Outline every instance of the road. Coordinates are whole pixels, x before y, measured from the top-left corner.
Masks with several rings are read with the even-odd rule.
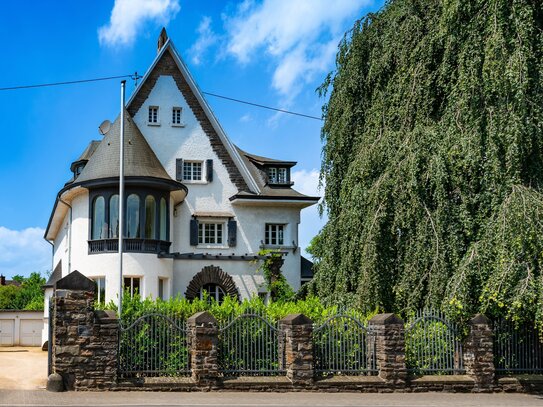
[[[0,390],[0,406],[35,406],[124,406],[157,406],[209,407],[216,406],[239,407],[252,406],[275,407],[343,407],[357,406],[394,407],[437,407],[442,406],[453,407],[522,407],[543,406],[543,396],[516,394],[456,394],[436,393],[400,394],[322,393],[250,393],[228,392],[182,393],[130,392],[84,392],[50,393],[43,390]]]

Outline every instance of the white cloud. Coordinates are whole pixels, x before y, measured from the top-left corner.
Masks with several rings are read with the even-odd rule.
[[[98,29],[98,35],[100,44],[112,46],[132,44],[140,29],[148,20],[164,26],[172,19],[176,16],[180,9],[179,0],[115,0],[111,14],[109,23],[103,26]]]
[[[198,35],[198,39],[192,46],[189,50],[189,53],[192,57],[192,62],[197,65],[201,64],[202,57],[209,47],[210,47],[219,39],[215,34],[211,28],[212,19],[208,16],[204,16],[201,21],[197,30]]]
[[[308,246],[312,238],[319,232],[326,222],[326,217],[320,218],[318,211],[317,205],[314,205],[301,211],[301,221],[299,231],[299,245],[303,253],[307,257],[311,257],[305,250]],[[311,196],[322,196],[322,190],[318,189],[319,181],[319,171],[315,169],[310,170],[300,170],[292,172],[291,176],[294,183],[294,188],[301,193]]]
[[[228,39],[227,52],[234,56],[242,63],[248,63],[257,52],[262,50],[275,62],[272,85],[287,101],[293,99],[304,84],[312,80],[315,74],[326,72],[332,65],[339,40],[343,34],[352,24],[359,14],[363,6],[370,4],[373,0],[335,0],[332,5],[328,0],[264,0],[258,3],[253,0],[246,0],[237,9],[235,15],[225,18]]]
[[[239,121],[242,123],[246,123],[252,121],[252,116],[248,113],[247,113],[240,117]]]
[[[35,271],[42,272],[50,270],[51,266],[51,246],[43,239],[44,229],[36,227],[19,230],[12,230],[0,225],[0,273],[8,277],[18,274],[26,276]]]

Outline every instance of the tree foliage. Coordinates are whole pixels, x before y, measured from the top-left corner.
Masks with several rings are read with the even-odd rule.
[[[424,306],[444,306],[450,314],[465,316],[478,311],[520,319],[536,315],[542,321],[543,199],[543,33],[543,4],[534,0],[392,0],[379,11],[356,22],[340,44],[334,73],[329,74],[319,91],[330,98],[323,109],[325,120],[321,135],[324,143],[321,176],[327,185],[321,210],[326,211],[329,219],[313,248],[318,258],[318,268],[312,289],[327,301],[354,304],[369,312],[376,309],[400,312]]]
[[[0,309],[36,310],[43,310],[44,302],[44,294],[42,288],[46,281],[39,273],[34,272],[27,278],[20,276],[14,276],[13,280],[21,284],[18,286],[12,285],[0,286]]]

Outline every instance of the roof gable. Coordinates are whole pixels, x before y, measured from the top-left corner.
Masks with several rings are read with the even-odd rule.
[[[168,39],[160,51],[138,87],[128,101],[127,108],[128,112],[134,117],[148,98],[158,79],[161,75],[173,77],[179,91],[182,95],[208,138],[213,150],[227,170],[231,182],[240,191],[260,192],[259,185],[255,180],[234,146],[227,137],[191,76],[182,60],[169,39]]]

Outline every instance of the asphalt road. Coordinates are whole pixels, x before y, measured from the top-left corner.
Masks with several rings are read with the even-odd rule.
[[[480,394],[412,393],[378,394],[344,393],[312,393],[308,392],[284,393],[256,393],[222,392],[192,393],[122,392],[82,392],[52,393],[42,390],[0,390],[0,405],[13,407],[22,406],[116,406],[159,406],[208,407],[217,406],[238,407],[253,406],[276,407],[346,407],[354,406],[397,407],[437,407],[441,406],[460,407],[522,407],[543,406],[543,396],[516,394]]]

